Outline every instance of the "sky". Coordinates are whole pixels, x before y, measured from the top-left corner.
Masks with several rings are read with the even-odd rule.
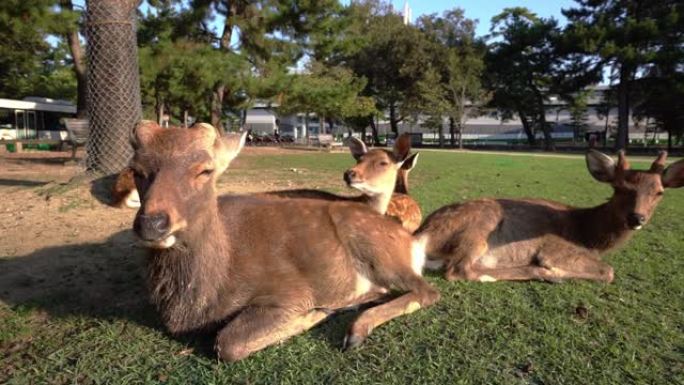
[[[412,11],[413,21],[422,14],[442,13],[443,11],[457,7],[464,9],[466,17],[479,20],[476,32],[479,37],[489,33],[490,23],[491,18],[501,12],[504,8],[520,6],[529,8],[539,16],[544,17],[553,17],[560,21],[561,26],[565,24],[565,19],[561,13],[561,8],[569,8],[574,6],[575,2],[571,0],[531,0],[527,1],[499,0],[463,0],[459,1],[449,0],[409,0],[408,3]],[[402,11],[404,6],[404,0],[390,0],[396,11]],[[73,0],[74,4],[84,6],[85,0]],[[342,3],[348,4],[350,0],[342,0]]]
[[[491,18],[501,12],[504,8],[517,6],[526,7],[541,17],[547,18],[552,16],[558,20],[561,26],[565,24],[565,19],[561,13],[561,8],[572,8],[576,3],[571,0],[535,0],[527,1],[495,0],[463,0],[459,1],[447,0],[408,0],[409,6],[412,10],[413,21],[422,14],[442,13],[443,11],[457,7],[464,9],[466,17],[479,20],[476,32],[479,37],[489,33],[490,23]],[[402,11],[404,6],[404,0],[393,0],[391,1],[396,11]]]

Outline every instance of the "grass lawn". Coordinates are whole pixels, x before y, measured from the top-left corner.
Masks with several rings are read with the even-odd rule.
[[[0,282],[4,269],[37,266],[47,258],[71,259],[74,254],[87,255],[68,271],[50,270],[63,276],[64,285],[38,296],[20,296],[14,286],[0,293],[0,383],[54,383],[285,384],[320,383],[328,384],[425,383],[480,384],[484,383],[583,384],[684,384],[684,189],[668,191],[652,220],[625,248],[606,257],[615,270],[615,282],[609,285],[586,282],[548,283],[495,283],[445,282],[438,273],[427,277],[442,293],[442,300],[435,306],[392,321],[376,329],[360,349],[343,353],[339,348],[353,313],[340,314],[311,331],[231,365],[217,361],[212,351],[212,336],[170,337],[145,299],[139,251],[131,245],[126,231],[112,234],[107,242],[59,246],[16,257],[0,259]],[[591,179],[582,158],[559,158],[424,151],[411,175],[411,192],[421,204],[425,215],[447,203],[479,197],[541,197],[581,206],[600,204],[608,198],[612,189]],[[287,179],[292,187],[308,186],[343,191],[342,171],[353,162],[348,154],[285,154],[243,156],[237,166],[222,177],[222,183]],[[649,163],[633,162],[633,167],[646,167]],[[107,290],[89,291],[90,284]]]

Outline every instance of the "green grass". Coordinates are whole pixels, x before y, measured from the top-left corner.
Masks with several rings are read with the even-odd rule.
[[[684,189],[668,191],[653,219],[626,247],[606,257],[615,268],[616,280],[609,285],[586,282],[569,282],[561,284],[499,282],[490,284],[444,281],[438,274],[427,277],[442,293],[442,300],[433,307],[394,320],[376,330],[361,348],[343,354],[339,349],[345,330],[355,314],[345,313],[304,334],[231,365],[217,361],[211,350],[211,336],[173,338],[167,335],[143,296],[140,253],[128,244],[128,234],[114,234],[106,245],[79,245],[42,251],[0,264],[0,282],[5,267],[40,266],[43,259],[67,260],[75,254],[88,256],[49,269],[48,283],[24,282],[19,284],[36,286],[36,296],[21,296],[9,288],[0,297],[11,306],[0,309],[0,383],[77,383],[262,384],[285,383],[374,384],[378,383],[533,384],[683,384],[684,376]],[[610,196],[610,188],[591,179],[582,159],[433,152],[423,152],[411,178],[411,189],[426,214],[448,203],[484,196],[509,197],[542,197],[582,206],[599,204]],[[341,172],[353,162],[347,154],[290,154],[249,158],[222,178],[257,178],[261,175],[291,180],[298,186],[313,178],[320,187],[342,190]],[[306,170],[300,174],[289,171],[289,167]],[[634,162],[634,167],[646,167],[646,163]],[[587,313],[578,315],[577,308],[585,308]]]

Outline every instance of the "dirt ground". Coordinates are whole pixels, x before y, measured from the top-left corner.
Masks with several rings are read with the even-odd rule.
[[[140,254],[130,230],[135,213],[135,209],[118,209],[109,206],[98,197],[92,183],[85,181],[74,183],[71,179],[82,174],[81,162],[84,152],[79,153],[75,162],[70,160],[70,153],[37,151],[20,153],[0,153],[0,253],[0,301],[13,304],[26,303],[45,293],[61,289],[71,275],[78,276],[79,266],[91,265],[82,263],[84,257],[108,262],[100,269],[111,269],[116,262],[116,256],[107,254],[111,249],[112,253]],[[292,183],[282,178],[271,178],[263,174],[263,170],[254,170],[259,174],[257,178],[224,178],[219,185],[220,192],[246,193],[292,187]],[[244,173],[250,173],[249,160],[263,154],[295,153],[299,151],[274,148],[247,148],[231,165],[231,169],[240,170]],[[58,269],[52,263],[57,260],[63,266]]]

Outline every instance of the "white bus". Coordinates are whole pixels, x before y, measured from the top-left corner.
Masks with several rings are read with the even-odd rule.
[[[23,100],[0,99],[0,140],[15,140],[28,139],[51,140],[65,140],[68,134],[62,122],[63,118],[76,117],[76,107],[69,102],[44,98],[28,97]]]

